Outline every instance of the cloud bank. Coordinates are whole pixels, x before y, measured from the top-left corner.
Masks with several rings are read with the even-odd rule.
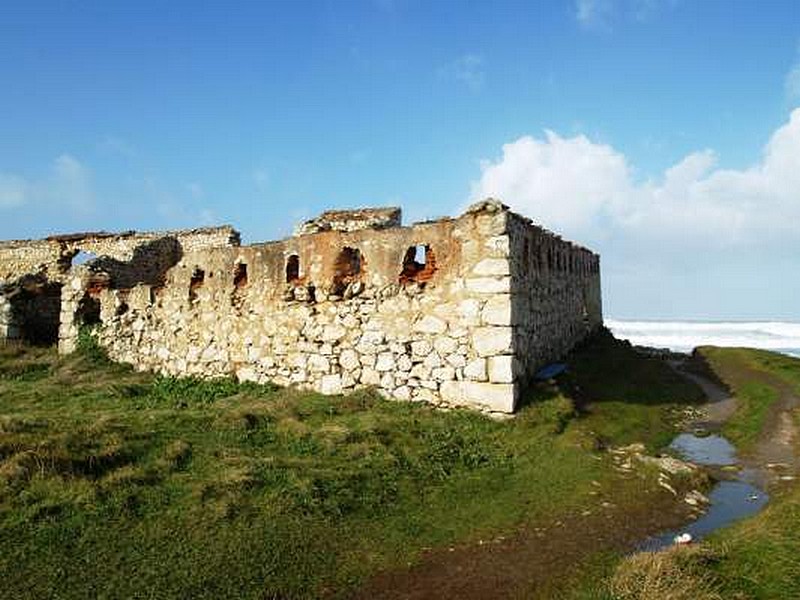
[[[800,109],[795,109],[787,122],[775,131],[764,148],[760,160],[744,170],[720,169],[716,153],[709,149],[689,154],[656,178],[637,182],[630,160],[611,146],[595,142],[583,135],[564,137],[547,130],[542,138],[524,136],[503,146],[501,157],[481,162],[481,177],[471,185],[472,200],[493,195],[547,227],[581,240],[598,241],[616,237],[714,247],[754,246],[800,240]]]

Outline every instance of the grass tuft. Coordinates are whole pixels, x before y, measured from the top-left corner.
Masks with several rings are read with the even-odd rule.
[[[719,582],[709,569],[723,557],[720,553],[705,547],[697,546],[682,547],[676,546],[660,552],[642,552],[627,558],[619,565],[610,582],[610,590],[614,600],[722,600]]]

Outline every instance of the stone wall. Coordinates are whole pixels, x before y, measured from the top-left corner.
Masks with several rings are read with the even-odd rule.
[[[537,369],[562,355],[601,321],[598,256],[564,241],[510,211],[497,201],[489,200],[476,204],[459,217],[401,227],[397,208],[327,213],[285,240],[241,247],[233,230],[214,230],[202,244],[193,236],[155,234],[139,238],[125,254],[118,252],[66,270],[61,290],[59,346],[62,353],[74,350],[81,321],[99,320],[98,339],[113,359],[133,364],[136,368],[170,374],[209,377],[233,374],[242,380],[292,385],[334,394],[372,385],[389,398],[449,405],[466,405],[490,412],[513,413],[520,393]]]
[[[42,240],[20,240],[0,242],[0,339],[18,339],[39,343],[54,342],[58,339],[61,287],[65,281],[73,279],[77,268],[72,262],[82,253],[91,258],[96,272],[110,272],[114,274],[113,286],[119,288],[130,287],[139,282],[156,283],[166,270],[178,262],[181,252],[187,250],[239,245],[239,234],[229,226],[188,230],[138,233],[133,231],[116,234],[97,232],[52,236]]]
[[[513,328],[514,360],[503,366],[507,377],[513,376],[524,387],[539,368],[566,355],[576,344],[602,325],[602,309],[599,256],[584,248],[566,241],[517,214],[509,213],[509,237],[511,262],[511,324]]]

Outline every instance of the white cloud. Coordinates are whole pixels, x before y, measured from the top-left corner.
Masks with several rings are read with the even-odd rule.
[[[56,159],[53,164],[51,178],[45,185],[43,196],[48,197],[52,203],[66,203],[76,210],[87,211],[91,209],[94,201],[94,196],[91,183],[91,174],[88,168],[70,154],[63,154]]]
[[[0,209],[7,208],[14,208],[27,203],[29,187],[25,179],[14,175],[0,173]]]
[[[588,29],[609,29],[614,7],[613,0],[576,0],[575,7],[575,17],[581,26]]]
[[[39,180],[30,180],[14,174],[0,174],[0,209],[17,207],[26,204],[36,204],[48,209],[65,206],[74,211],[87,212],[91,210],[94,204],[94,193],[92,185],[91,171],[76,158],[68,154],[63,154],[54,160],[47,175]]]
[[[582,135],[571,138],[563,138],[551,131],[545,131],[545,139],[539,140],[526,136],[503,146],[503,157],[497,161],[481,161],[482,178],[472,184],[472,197],[498,196],[544,223],[560,228],[568,227],[583,230],[590,227],[595,216],[618,201],[620,190],[626,190],[630,178],[625,158],[609,146],[594,143]]]
[[[652,20],[663,6],[674,6],[677,0],[575,0],[574,7],[574,15],[576,20],[581,27],[588,30],[610,31],[615,23],[623,19],[642,23]]]
[[[472,200],[494,195],[545,226],[580,240],[634,239],[676,244],[743,246],[776,243],[789,239],[800,242],[800,135],[800,109],[795,109],[787,123],[776,130],[765,147],[761,159],[749,168],[736,170],[718,168],[716,154],[709,150],[692,153],[654,179],[638,183],[633,176],[633,169],[624,155],[607,145],[594,142],[583,135],[565,138],[549,130],[542,139],[525,136],[504,146],[501,158],[481,162],[481,178],[472,183]]]
[[[448,65],[439,69],[439,75],[446,78],[455,80],[463,84],[472,92],[477,92],[482,89],[485,81],[485,62],[482,55],[474,53],[468,53],[461,56]]]

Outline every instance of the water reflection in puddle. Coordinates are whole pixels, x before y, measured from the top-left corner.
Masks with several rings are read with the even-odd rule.
[[[682,433],[675,438],[669,447],[679,453],[684,459],[697,464],[723,466],[736,464],[736,451],[734,446],[724,437],[717,435],[710,435],[701,437],[687,433]]]
[[[693,540],[701,539],[710,533],[735,521],[759,512],[768,502],[768,495],[760,489],[741,479],[748,478],[746,473],[740,473],[735,480],[718,482],[709,493],[710,504],[707,511],[695,521],[678,530],[669,531],[646,539],[636,550],[655,551],[671,545],[678,534],[687,533],[691,534]],[[684,433],[677,436],[669,446],[683,458],[694,463],[710,466],[722,466],[737,464],[735,447],[723,437],[718,435],[699,436]]]
[[[768,502],[768,495],[751,484],[740,481],[723,481],[716,484],[709,495],[711,504],[708,510],[700,518],[681,529],[663,533],[645,540],[638,549],[650,551],[658,550],[671,545],[676,535],[686,532],[690,533],[694,540],[700,539],[712,532],[737,520],[758,513]]]

